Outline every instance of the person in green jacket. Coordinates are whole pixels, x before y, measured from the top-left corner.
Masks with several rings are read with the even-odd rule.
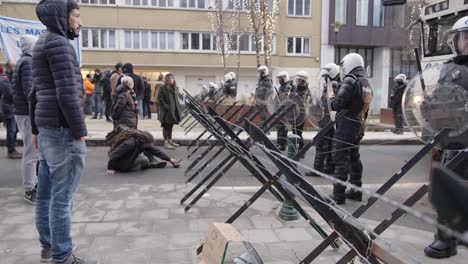
[[[174,149],[179,146],[172,140],[172,136],[173,126],[180,122],[180,107],[178,99],[178,88],[176,84],[176,81],[172,73],[168,73],[165,77],[164,81],[164,85],[158,89],[158,95],[157,99],[159,108],[159,113],[158,118],[161,123],[163,130],[163,135],[165,142],[164,147],[167,149]]]

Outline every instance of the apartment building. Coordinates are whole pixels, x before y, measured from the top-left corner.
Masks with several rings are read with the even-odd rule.
[[[374,90],[374,99],[371,106],[371,114],[379,116],[381,109],[387,108],[391,91],[394,84],[393,79],[398,73],[404,73],[410,78],[416,74],[416,64],[412,48],[417,46],[419,42],[417,33],[411,43],[410,39],[411,31],[406,31],[406,26],[410,25],[412,12],[418,4],[422,4],[425,2],[410,0],[405,6],[398,6],[384,7],[381,0],[323,0],[322,5],[322,24],[321,65],[331,62],[339,63],[343,56],[351,52],[356,52],[362,55],[368,70],[369,78]]]
[[[210,19],[213,13],[213,0],[79,0],[83,27],[81,34],[82,60],[82,69],[83,75],[97,68],[110,68],[118,62],[132,62],[137,73],[155,80],[160,73],[171,72],[175,74],[179,87],[193,93],[199,92],[201,86],[212,81],[221,81],[224,75],[224,70],[217,47],[220,45]],[[273,40],[273,47],[271,66],[273,75],[282,70],[286,70],[292,75],[299,70],[308,70],[312,80],[316,79],[320,66],[321,0],[280,0],[279,15],[275,24],[276,28]],[[232,32],[232,43],[229,47],[231,55],[228,62],[228,71],[237,69],[236,55],[240,48],[239,99],[246,97],[255,87],[257,78],[255,49],[251,34],[247,33],[236,35],[237,32]],[[0,4],[0,16],[37,20],[35,13],[36,0],[2,0]],[[237,9],[232,0],[222,0],[224,12],[229,13]],[[6,61],[1,57],[0,62]]]

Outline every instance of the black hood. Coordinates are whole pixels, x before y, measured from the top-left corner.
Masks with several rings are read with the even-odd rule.
[[[67,38],[69,38],[68,33],[68,19],[67,0],[41,0],[36,8],[36,14],[39,19],[47,28],[51,32],[58,34]]]
[[[125,64],[124,64],[122,68],[124,74],[125,73],[130,74],[134,74],[133,65],[131,63],[127,63]]]

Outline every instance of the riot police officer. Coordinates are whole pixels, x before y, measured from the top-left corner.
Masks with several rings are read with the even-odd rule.
[[[288,72],[282,71],[277,74],[277,79],[280,86],[278,90],[278,100],[280,105],[289,99],[292,92],[294,92],[294,85],[289,76]],[[287,125],[282,121],[277,124],[277,144],[280,150],[282,151],[286,150],[286,146],[288,131]]]
[[[322,68],[322,73],[321,77],[325,79],[323,90],[321,97],[321,103],[323,110],[323,116],[319,123],[319,127],[322,128],[326,126],[331,120],[330,114],[330,110],[328,107],[328,86],[332,87],[333,91],[333,94],[336,94],[338,90],[340,82],[339,70],[339,66],[333,63],[329,63]],[[332,154],[333,138],[335,131],[333,126],[330,130],[319,139],[316,145],[316,153],[314,163],[314,168],[315,170],[329,174],[333,173],[335,168],[334,163],[332,158]],[[319,175],[312,171],[306,173],[306,176],[310,176],[315,177]]]
[[[395,124],[395,128],[392,132],[395,134],[403,134],[403,124],[402,103],[402,99],[407,83],[407,79],[406,75],[402,74],[398,74],[395,78],[394,80],[395,82],[395,86],[392,93],[391,99],[391,103],[390,103],[393,111],[393,115]]]
[[[229,72],[224,76],[224,80],[223,91],[226,96],[229,96],[235,98],[237,95],[237,85],[236,74],[233,72]]]
[[[267,118],[267,105],[273,94],[273,87],[272,82],[269,75],[269,69],[265,66],[260,66],[258,69],[258,77],[259,77],[257,85],[255,92],[255,106],[261,109],[260,116],[263,123]]]
[[[458,20],[449,32],[448,43],[456,57],[445,63],[440,73],[439,84],[446,83],[451,83],[463,88],[466,91],[468,91],[468,15]],[[424,251],[427,256],[433,258],[447,258],[457,254],[457,240],[441,230],[437,230],[434,241],[430,245],[426,247]],[[458,151],[465,150],[468,146],[466,139],[468,136],[468,132],[466,130],[459,135],[451,137],[443,147],[442,156],[442,163],[448,162],[451,158],[455,156]],[[468,179],[468,162],[461,162],[459,166],[453,170],[465,179]],[[444,225],[450,221],[439,216],[438,222]],[[438,93],[437,89],[444,89],[444,85],[439,85],[433,93]]]
[[[218,89],[218,85],[216,83],[212,82],[210,82],[208,86],[209,90],[208,88],[208,98],[213,100],[214,99],[215,99]]]
[[[311,98],[311,94],[309,88],[309,77],[307,72],[303,71],[298,71],[295,76],[295,87],[293,95],[293,99],[297,105],[295,112],[295,120],[292,121],[292,127],[293,133],[300,137],[299,146],[299,151],[304,145],[304,141],[302,135],[305,123],[306,106]]]
[[[363,167],[360,159],[359,146],[365,130],[365,122],[367,118],[369,107],[373,96],[371,87],[364,73],[364,62],[362,57],[356,53],[350,53],[343,58],[340,64],[340,71],[342,82],[335,97],[331,101],[332,110],[339,112],[343,110],[347,110],[346,114],[336,122],[336,130],[334,138],[334,143],[333,154],[335,165],[334,177],[342,181],[347,181],[349,176],[351,184],[362,187],[362,179]],[[345,204],[345,199],[347,198],[358,201],[362,201],[362,193],[360,192],[351,190],[345,194],[346,186],[335,182],[333,188],[333,194],[329,197],[338,204]]]

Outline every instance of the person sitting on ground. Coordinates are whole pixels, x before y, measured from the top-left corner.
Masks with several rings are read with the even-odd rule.
[[[149,132],[136,129],[130,129],[123,127],[119,127],[108,135],[107,140],[111,148],[109,152],[109,160],[107,168],[108,169],[107,174],[112,176],[116,171],[121,172],[126,172],[142,170],[150,168],[161,168],[165,167],[168,161],[175,168],[180,167],[180,162],[168,156],[154,145],[154,138]],[[156,157],[167,162],[164,162],[158,162],[155,157]]]
[[[136,95],[133,90],[134,84],[132,77],[128,76],[123,76],[120,84],[117,88],[118,97],[113,107],[112,112],[112,118],[114,122],[114,128],[123,125],[130,128],[136,129],[138,122],[138,105]]]

